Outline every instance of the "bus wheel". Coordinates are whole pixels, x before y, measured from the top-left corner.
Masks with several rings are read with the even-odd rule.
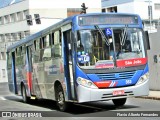
[[[23,102],[28,103],[30,99],[31,98],[27,97],[26,89],[24,85],[22,85],[21,92],[22,97],[23,101]]]
[[[122,98],[120,99],[114,99],[112,100],[115,106],[120,107],[118,106],[123,106],[126,102],[127,98]]]
[[[56,97],[57,105],[60,111],[66,111],[67,109],[67,103],[65,101],[64,93],[62,88],[61,85],[58,85],[58,86],[56,90]]]

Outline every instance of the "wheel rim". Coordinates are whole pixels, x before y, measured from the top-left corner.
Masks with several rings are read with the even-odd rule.
[[[64,104],[64,96],[62,91],[60,91],[58,95],[58,102],[59,106],[63,106]]]

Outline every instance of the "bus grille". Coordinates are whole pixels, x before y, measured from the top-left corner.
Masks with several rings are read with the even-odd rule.
[[[95,74],[100,78],[98,79],[105,80],[112,80],[125,79],[131,79],[134,75],[136,72],[134,71],[131,71],[127,72],[122,72],[116,73],[102,74]]]

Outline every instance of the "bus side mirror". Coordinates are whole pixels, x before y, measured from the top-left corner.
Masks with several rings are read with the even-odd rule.
[[[144,43],[146,44],[146,49],[149,50],[150,50],[150,44],[148,31],[143,32],[145,33],[145,39]]]
[[[154,63],[157,63],[158,62],[157,55],[154,55],[153,58],[154,59]]]

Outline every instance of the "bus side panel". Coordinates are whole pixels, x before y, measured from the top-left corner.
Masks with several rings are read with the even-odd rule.
[[[39,50],[35,51],[34,51],[32,55],[33,59],[32,63],[33,65],[32,80],[32,88],[33,88],[32,92],[34,92],[31,94],[36,95],[37,98],[47,98],[46,95],[46,93],[48,90],[45,85],[47,80],[47,76],[44,74],[46,74],[45,69],[45,63],[41,60],[43,59],[44,49]]]
[[[57,80],[58,81],[62,84],[63,84],[64,78],[64,71],[62,59],[62,58],[57,54],[61,52],[61,46],[60,48],[58,47],[59,45],[55,46],[53,46],[50,48],[41,49],[40,51],[35,51],[35,53],[33,53],[33,78],[32,82],[34,93],[35,94],[37,98],[43,98],[55,100],[55,91],[54,84]],[[57,47],[59,48],[56,48]]]
[[[46,93],[46,97],[49,99],[51,99],[55,100],[55,91],[54,84],[57,80],[58,81],[63,85],[64,77],[64,73],[62,59],[60,58],[56,58],[50,61],[45,61],[45,74],[46,72],[45,77],[45,83],[46,91],[45,89]],[[48,70],[46,69],[49,68]]]

